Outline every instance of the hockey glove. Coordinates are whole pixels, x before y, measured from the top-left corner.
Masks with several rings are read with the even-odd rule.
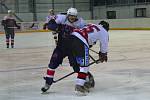
[[[45,23],[43,26],[43,30],[46,30],[47,28],[48,23]]]
[[[17,29],[21,29],[21,27],[19,26],[17,26]]]
[[[94,45],[89,45],[89,48],[92,48],[93,46]]]
[[[107,62],[108,58],[107,57],[107,53],[103,53],[99,52],[99,58],[102,63],[105,62]]]

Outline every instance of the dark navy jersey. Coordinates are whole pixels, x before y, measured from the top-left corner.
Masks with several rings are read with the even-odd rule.
[[[2,25],[6,28],[11,28],[18,27],[18,25],[16,23],[15,19],[13,17],[5,16],[3,20],[2,21]]]

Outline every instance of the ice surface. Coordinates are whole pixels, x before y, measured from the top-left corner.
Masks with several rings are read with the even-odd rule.
[[[50,33],[26,33],[16,34],[15,41],[15,49],[5,49],[5,42],[4,35],[0,35],[0,100],[150,100],[150,31],[110,31],[109,54],[108,53],[109,59],[107,63],[95,64],[89,67],[95,78],[96,86],[94,90],[93,88],[87,96],[79,97],[75,95],[74,89],[76,74],[69,77],[52,85],[51,89],[49,90],[49,94],[41,94],[40,90],[44,83],[43,77],[46,71],[46,68],[49,62],[49,59],[55,46],[54,42],[53,37]],[[55,79],[57,79],[68,73],[72,72],[71,66],[70,68],[68,62],[69,60],[65,59],[63,64],[56,71]],[[99,51],[98,43],[92,49]],[[91,52],[92,56],[96,58],[97,56],[96,54]]]

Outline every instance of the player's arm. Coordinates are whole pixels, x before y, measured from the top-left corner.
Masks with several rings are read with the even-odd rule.
[[[49,20],[48,23],[45,24],[45,27],[46,25],[48,29],[56,32],[60,31],[60,25],[64,22],[65,18],[65,15],[56,15],[56,18],[54,19]]]
[[[20,27],[16,22],[14,19],[14,25],[18,28],[16,29],[20,29]]]
[[[2,24],[5,28],[6,26],[7,15],[6,17],[5,15],[2,21],[1,22],[1,26]]]
[[[46,18],[45,24],[44,22],[43,29],[46,30],[47,28],[47,27],[49,20],[50,20],[48,16]]]
[[[80,21],[80,28],[82,28],[86,26],[87,24],[87,22],[81,18],[79,19]]]
[[[101,62],[107,62],[107,56],[108,48],[109,36],[107,31],[103,29],[101,29],[101,31],[99,33],[100,49],[99,56]]]
[[[61,31],[61,25],[56,23],[57,22],[53,19],[52,19],[48,22],[47,27],[49,30],[57,32]]]
[[[1,23],[1,25],[6,26],[6,20],[2,20]]]
[[[65,20],[66,17],[63,15],[58,15],[57,14],[56,19],[52,19],[49,21],[47,26],[49,30],[56,31],[54,32],[61,33],[59,32],[71,33],[72,32],[74,28],[71,26],[64,24],[63,24]]]

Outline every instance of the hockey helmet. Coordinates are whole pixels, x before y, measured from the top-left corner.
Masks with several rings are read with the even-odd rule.
[[[105,30],[109,31],[109,23],[105,21],[101,21],[100,20],[99,25],[102,25],[104,29],[107,29]]]
[[[67,15],[70,15],[77,16],[78,13],[76,8],[69,8],[67,12]]]
[[[8,10],[8,13],[13,13],[13,11],[12,10]]]
[[[53,9],[49,9],[49,13],[52,15],[54,15],[54,10]]]

